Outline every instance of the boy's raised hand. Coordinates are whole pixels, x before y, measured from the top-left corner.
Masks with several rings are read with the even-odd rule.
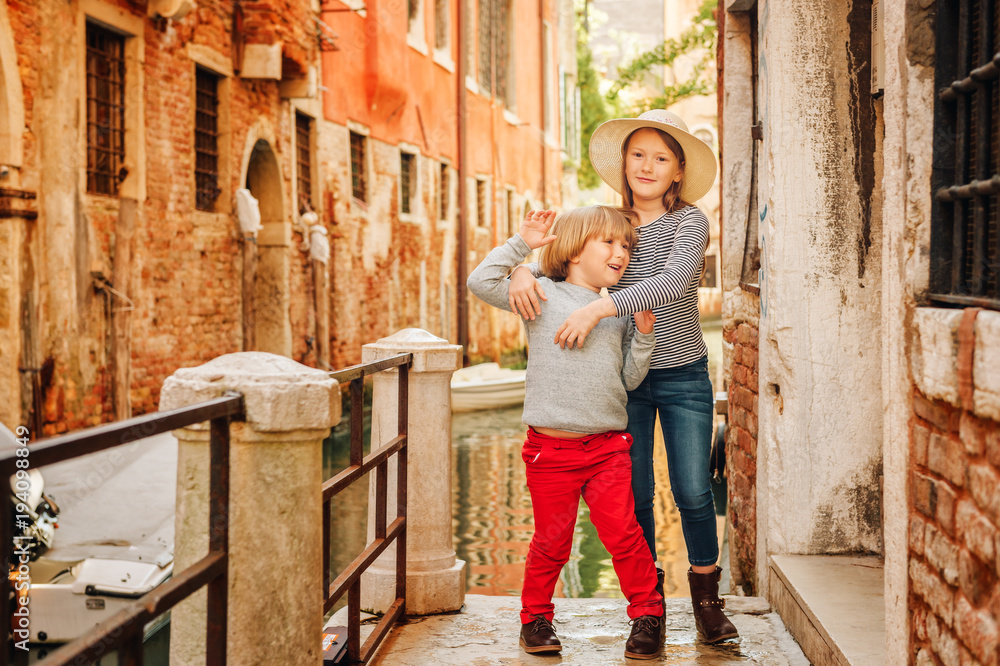
[[[656,318],[651,309],[637,312],[633,315],[636,327],[639,332],[645,334],[653,333]]]
[[[547,235],[549,230],[554,222],[556,215],[555,211],[533,211],[528,212],[518,232],[532,250],[539,248],[552,242],[556,239],[556,235]]]

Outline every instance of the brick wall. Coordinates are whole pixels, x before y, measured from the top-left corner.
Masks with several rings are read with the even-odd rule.
[[[911,474],[909,500],[909,560],[911,627],[911,658],[918,664],[997,664],[1000,660],[1000,631],[996,622],[1000,614],[1000,589],[998,585],[1000,505],[1000,425],[943,401],[929,399],[914,389],[910,439]]]
[[[748,595],[756,594],[757,587],[756,572],[756,459],[758,403],[758,329],[750,323],[740,323],[734,327],[725,327],[723,333],[725,342],[732,346],[731,373],[728,386],[729,421],[726,433],[727,475],[729,499],[731,580],[734,587],[740,587]]]

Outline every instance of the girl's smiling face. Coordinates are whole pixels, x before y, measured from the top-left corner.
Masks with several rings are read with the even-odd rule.
[[[647,127],[634,132],[628,140],[625,156],[625,173],[629,186],[632,190],[634,203],[647,202],[662,202],[664,196],[672,184],[680,182],[683,177],[683,167],[674,152],[670,150],[656,131]]]

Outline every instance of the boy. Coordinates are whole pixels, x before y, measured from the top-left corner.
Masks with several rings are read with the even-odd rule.
[[[654,316],[648,311],[635,313],[635,334],[628,318],[604,318],[588,336],[586,348],[563,349],[554,343],[557,328],[571,312],[601,297],[600,289],[616,284],[624,271],[637,240],[629,212],[604,206],[589,206],[562,213],[554,223],[552,211],[531,211],[515,237],[492,251],[468,278],[468,287],[477,297],[498,308],[508,307],[508,273],[534,249],[542,247],[540,263],[547,300],[543,302],[541,315],[525,322],[529,346],[525,403],[522,420],[529,428],[522,452],[533,509],[535,528],[526,563],[522,597],[520,644],[526,652],[558,652],[562,647],[552,625],[553,611],[552,596],[560,571],[569,558],[580,495],[586,500],[600,539],[610,553],[624,594],[628,599],[632,630],[625,648],[625,657],[650,660],[659,656],[663,623],[663,597],[655,590],[657,581],[653,560],[634,515],[631,481],[630,437],[623,432],[627,424],[626,389],[634,389],[645,377],[655,340],[653,333]]]

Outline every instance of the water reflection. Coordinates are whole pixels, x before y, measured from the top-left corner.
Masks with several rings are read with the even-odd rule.
[[[521,407],[501,410],[454,414],[452,427],[453,521],[457,556],[467,562],[469,593],[519,596],[527,551],[533,530],[530,498],[526,485],[524,464],[519,455],[526,428],[520,423]],[[558,597],[622,597],[610,558],[591,523],[586,503],[581,501],[570,560],[561,575],[554,594]],[[654,507],[657,530],[657,549],[661,566],[666,570],[665,595],[669,597],[688,596],[686,573],[688,565],[679,517],[669,490],[669,479],[662,441],[658,428],[654,459],[654,475],[657,491]],[[364,548],[367,535],[368,480],[363,478],[335,498],[331,513],[331,576],[336,577]],[[328,478],[349,464],[349,444],[346,420],[324,444],[324,478]],[[707,325],[703,327],[709,349],[709,371],[717,391],[721,389],[721,326]],[[368,449],[370,417],[365,415],[365,453]],[[333,609],[346,606],[346,595]],[[719,518],[720,534],[725,519]]]

